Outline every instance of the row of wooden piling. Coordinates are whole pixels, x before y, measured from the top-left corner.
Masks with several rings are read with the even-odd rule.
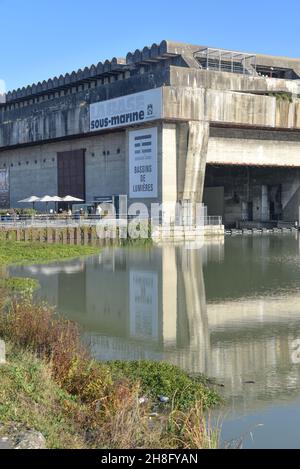
[[[80,245],[107,245],[114,244],[119,241],[118,237],[118,233],[116,233],[116,238],[111,239],[111,237],[103,238],[99,239],[95,226],[81,226],[77,227],[47,227],[43,228],[29,227],[15,228],[17,227],[5,227],[0,229],[0,240],[7,241],[13,241],[36,242],[49,244]]]

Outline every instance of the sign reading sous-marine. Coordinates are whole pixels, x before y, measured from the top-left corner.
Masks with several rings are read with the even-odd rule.
[[[110,100],[94,103],[90,105],[90,131],[96,131],[129,125],[136,124],[146,123],[153,120],[162,118],[162,88],[158,88]]]

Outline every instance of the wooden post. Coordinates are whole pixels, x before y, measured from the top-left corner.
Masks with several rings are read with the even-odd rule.
[[[70,245],[74,245],[74,228],[70,227],[69,230],[69,241]]]
[[[95,245],[96,243],[97,237],[96,228],[92,226],[91,229],[91,244]]]
[[[86,227],[83,228],[84,232],[84,243],[82,244],[87,245],[88,243],[88,228]]]
[[[56,227],[54,230],[54,241],[57,245],[60,242],[59,231],[58,227],[57,229]]]
[[[53,242],[53,232],[52,228],[47,228],[47,242],[48,244],[52,244]]]
[[[4,341],[0,339],[0,365],[6,363],[6,352],[5,343]]]
[[[63,229],[62,234],[62,241],[64,245],[67,244],[67,230],[65,229]]]
[[[32,227],[31,234],[31,238],[33,242],[36,242],[38,239],[38,233],[37,229],[33,228]]]
[[[82,241],[81,240],[81,229],[80,227],[76,227],[75,229],[76,231],[76,235],[75,233],[76,239],[76,245],[81,245]]]

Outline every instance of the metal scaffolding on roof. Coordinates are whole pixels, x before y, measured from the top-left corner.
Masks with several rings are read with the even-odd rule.
[[[212,70],[235,73],[238,73],[246,75],[256,75],[256,55],[233,51],[221,49],[208,48],[204,48],[194,53],[194,57],[204,69],[208,70]]]

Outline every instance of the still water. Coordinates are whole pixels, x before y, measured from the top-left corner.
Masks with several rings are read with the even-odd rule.
[[[222,243],[206,244],[195,249],[187,245],[146,248],[108,249],[91,258],[40,266],[10,267],[10,275],[37,278],[41,285],[38,295],[56,306],[62,314],[82,325],[95,357],[102,360],[119,359],[143,359],[166,360],[190,372],[202,372],[215,379],[226,400],[222,413],[224,417],[222,437],[224,442],[243,437],[245,448],[300,448],[300,239],[297,235],[285,235],[279,235],[228,238]]]

